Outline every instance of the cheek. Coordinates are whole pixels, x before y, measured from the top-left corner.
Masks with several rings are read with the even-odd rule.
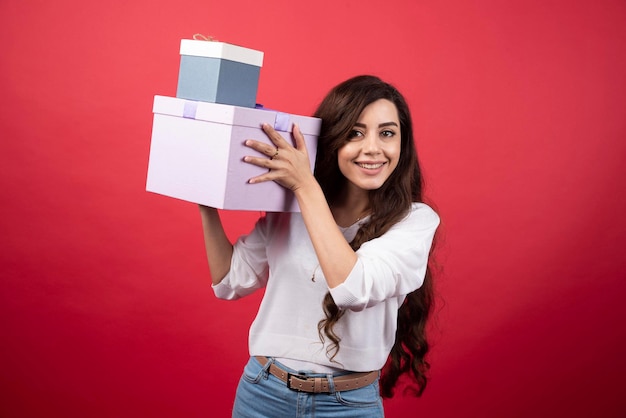
[[[341,159],[339,159],[338,164],[339,170],[344,177],[347,177],[349,174],[349,169],[351,165],[352,164],[348,161]]]
[[[340,172],[345,176],[346,163],[346,159],[343,152],[343,148],[338,151],[337,158],[338,167]]]
[[[356,158],[355,154],[348,143],[338,150],[337,159],[338,157],[338,164],[340,168],[343,171],[342,167],[346,167],[350,165],[355,157]]]
[[[358,154],[358,148],[355,143],[349,142],[347,142],[339,148],[337,152],[339,160],[340,159],[348,159],[353,158],[355,154]]]
[[[400,144],[397,144],[397,145],[388,150],[387,156],[392,162],[392,164],[394,168],[398,165],[400,157],[401,152],[401,148]]]

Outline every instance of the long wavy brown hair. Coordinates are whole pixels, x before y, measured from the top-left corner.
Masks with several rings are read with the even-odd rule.
[[[397,109],[401,128],[401,148],[398,166],[379,189],[370,191],[370,220],[362,225],[350,245],[356,252],[364,242],[381,236],[409,213],[413,202],[422,202],[423,180],[415,148],[411,116],[406,101],[396,88],[374,76],[363,75],[352,78],[334,87],[318,106],[315,116],[322,119],[322,127],[318,142],[315,175],[329,203],[337,202],[346,181],[338,166],[338,150],[348,142],[349,136],[365,107],[380,99],[386,99],[394,103]],[[429,348],[426,333],[426,324],[433,306],[432,269],[428,266],[422,287],[408,295],[399,310],[395,342],[381,376],[380,384],[382,397],[392,397],[399,378],[405,374],[414,379],[416,397],[421,395],[427,383],[427,372],[430,366],[425,358]],[[326,318],[319,322],[318,329],[322,343],[327,337],[331,343],[327,353],[332,361],[339,351],[341,338],[332,330],[345,312],[337,307],[329,293],[324,297],[323,308]]]

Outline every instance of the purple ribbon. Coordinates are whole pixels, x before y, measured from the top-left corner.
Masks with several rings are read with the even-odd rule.
[[[194,101],[185,101],[184,105],[183,116],[185,118],[195,119],[198,103]]]
[[[255,107],[257,109],[271,111],[276,112],[276,118],[274,124],[274,130],[286,132],[289,130],[290,122],[290,114],[281,112],[271,109],[266,108],[261,104],[256,104]]]
[[[275,119],[274,129],[285,132],[289,130],[290,119],[290,115],[286,113],[278,112],[277,111],[276,121]]]

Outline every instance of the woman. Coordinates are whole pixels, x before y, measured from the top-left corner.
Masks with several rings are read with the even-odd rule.
[[[419,395],[424,389],[428,364],[424,358],[428,348],[424,328],[430,310],[432,293],[428,258],[439,219],[436,213],[422,202],[422,178],[414,145],[411,119],[406,102],[395,88],[373,76],[358,76],[336,86],[321,103],[315,115],[322,119],[314,175],[310,169],[304,139],[296,125],[293,130],[295,148],[269,126],[262,126],[274,146],[249,139],[245,145],[261,154],[244,158],[245,162],[269,169],[263,175],[250,179],[250,183],[273,181],[293,191],[302,213],[269,213],[262,217],[249,235],[241,237],[234,246],[227,240],[216,209],[201,207],[207,255],[216,296],[225,299],[237,299],[265,286],[265,294],[249,336],[250,360],[246,366],[238,387],[233,413],[234,417],[332,416],[383,417],[381,395],[390,397],[399,376],[405,372],[415,379]]]

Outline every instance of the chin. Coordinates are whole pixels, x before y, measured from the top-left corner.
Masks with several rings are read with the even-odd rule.
[[[358,185],[359,188],[370,191],[372,190],[376,190],[382,187],[384,183],[385,182],[375,183],[368,182],[368,183]]]

